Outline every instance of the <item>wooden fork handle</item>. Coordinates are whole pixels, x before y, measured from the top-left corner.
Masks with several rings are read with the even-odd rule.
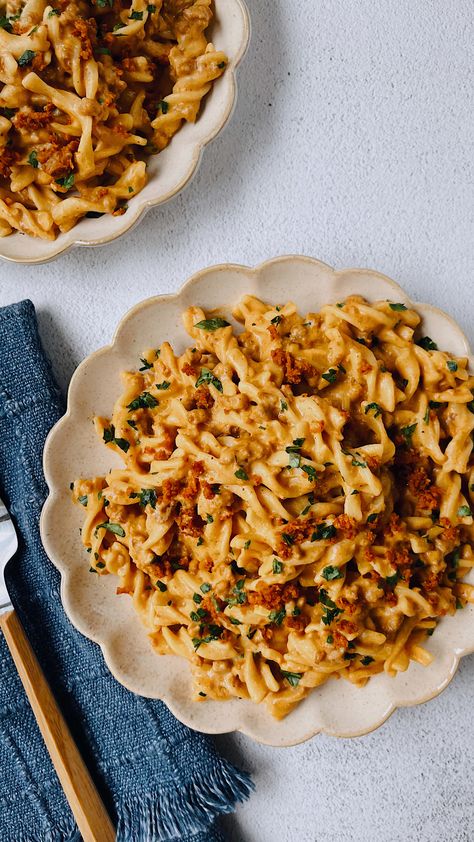
[[[84,842],[113,842],[116,837],[113,825],[76,745],[33,651],[18,617],[15,612],[11,611],[0,615],[0,627],[3,632],[47,748],[63,789],[83,838]]]

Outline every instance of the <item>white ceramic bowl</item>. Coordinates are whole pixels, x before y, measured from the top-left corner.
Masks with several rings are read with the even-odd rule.
[[[148,165],[149,180],[144,189],[128,201],[128,211],[122,216],[105,215],[100,218],[84,218],[68,232],[60,235],[53,241],[42,240],[17,232],[0,240],[0,257],[15,262],[28,264],[47,262],[76,245],[89,246],[102,245],[110,242],[131,229],[143,216],[146,210],[169,200],[182,190],[196,173],[204,148],[222,129],[232,114],[237,94],[235,71],[247,48],[250,36],[250,20],[244,0],[215,0],[216,16],[211,28],[212,41],[218,50],[223,50],[230,59],[225,73],[215,82],[204,103],[196,124],[184,124],[167,147],[157,155],[151,156]]]
[[[163,700],[179,720],[198,730],[214,734],[238,729],[262,743],[281,746],[299,743],[321,731],[336,736],[357,736],[379,727],[396,708],[428,701],[442,691],[453,677],[461,656],[474,651],[474,606],[469,605],[453,617],[444,618],[426,645],[436,658],[428,668],[414,663],[395,679],[380,673],[362,690],[343,680],[331,680],[308,696],[283,722],[274,721],[264,707],[242,700],[192,703],[189,664],[175,656],[158,656],[153,652],[143,628],[132,607],[132,600],[115,596],[116,578],[91,576],[79,533],[83,513],[70,503],[69,482],[79,476],[98,475],[121,463],[96,436],[91,420],[94,414],[110,416],[114,401],[120,392],[119,371],[136,367],[143,350],[168,338],[179,354],[190,344],[181,322],[182,311],[190,304],[219,309],[231,322],[230,307],[246,292],[272,302],[285,302],[289,296],[303,313],[357,292],[370,300],[385,298],[410,304],[409,297],[396,283],[373,271],[357,269],[337,271],[313,259],[302,257],[280,257],[255,268],[233,265],[214,266],[191,277],[178,294],[154,297],[134,307],[120,323],[111,345],[89,356],[76,370],[70,385],[67,413],[52,430],[45,446],[44,467],[50,493],[43,510],[41,528],[45,549],[62,576],[62,599],[66,613],[78,630],[101,646],[107,664],[117,680],[136,693]],[[423,317],[423,330],[453,354],[465,356],[470,354],[466,338],[451,318],[433,306],[414,304]]]

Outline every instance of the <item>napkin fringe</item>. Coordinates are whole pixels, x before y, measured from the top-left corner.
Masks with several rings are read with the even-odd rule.
[[[248,798],[255,786],[248,775],[232,766],[227,760],[221,759],[219,763],[214,764],[211,770],[206,770],[206,780],[193,780],[181,789],[168,792],[159,792],[134,795],[122,799],[118,809],[119,815],[116,839],[120,842],[133,842],[137,839],[169,840],[174,838],[181,840],[184,835],[193,835],[208,828],[218,815],[232,812],[236,801],[241,802]]]

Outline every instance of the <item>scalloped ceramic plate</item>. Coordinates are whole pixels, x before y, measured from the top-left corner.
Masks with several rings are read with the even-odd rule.
[[[17,232],[0,240],[0,257],[18,263],[41,263],[53,259],[74,246],[89,246],[102,245],[112,241],[131,229],[144,215],[147,210],[171,199],[187,185],[196,173],[204,148],[219,132],[229,120],[235,105],[237,93],[235,71],[246,51],[250,36],[250,20],[244,0],[215,0],[216,15],[210,31],[214,46],[227,54],[229,61],[226,71],[215,83],[204,101],[203,107],[195,124],[185,124],[163,151],[149,159],[148,169],[149,181],[143,190],[128,201],[128,211],[121,216],[106,215],[99,219],[83,219],[68,232],[62,234],[54,241],[42,240]]]
[[[130,600],[115,597],[116,578],[91,576],[79,533],[82,514],[70,501],[69,482],[76,477],[98,475],[121,462],[97,438],[91,420],[95,413],[108,416],[120,391],[119,371],[136,368],[141,352],[168,338],[179,354],[190,344],[181,322],[182,311],[190,304],[218,310],[231,320],[231,306],[246,292],[272,302],[283,302],[290,296],[301,312],[316,310],[325,303],[337,301],[356,292],[372,300],[386,298],[411,304],[407,295],[396,283],[373,271],[357,269],[339,271],[306,257],[280,257],[253,269],[236,265],[221,265],[204,270],[190,278],[178,294],[154,297],[136,306],[125,317],[116,331],[113,344],[91,355],[79,367],[71,380],[67,413],[52,430],[45,446],[44,463],[50,494],[43,509],[41,531],[45,549],[62,576],[62,598],[65,611],[74,625],[85,635],[100,644],[110,671],[125,687],[144,696],[162,699],[180,721],[198,730],[216,734],[238,729],[260,742],[280,746],[299,743],[322,731],[333,736],[357,736],[371,731],[380,726],[397,707],[418,704],[439,695],[453,677],[461,656],[474,651],[474,606],[470,605],[452,617],[443,619],[427,646],[435,656],[433,664],[426,668],[414,663],[396,678],[378,674],[362,690],[344,681],[331,681],[313,692],[285,720],[278,722],[267,713],[266,708],[244,700],[192,703],[189,665],[178,657],[155,655]],[[425,304],[414,304],[423,316],[424,330],[454,355],[465,356],[470,354],[466,338],[451,318],[441,311]]]

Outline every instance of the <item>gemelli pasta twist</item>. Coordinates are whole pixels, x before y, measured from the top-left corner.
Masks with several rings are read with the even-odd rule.
[[[127,201],[144,187],[147,179],[146,162],[149,155],[163,149],[184,121],[195,122],[202,100],[226,67],[227,57],[209,43],[205,34],[213,17],[211,0],[156,0],[152,3],[134,0],[129,5],[122,0],[59,0],[53,7],[44,0],[28,0],[22,7],[13,2],[0,21],[0,237],[16,230],[45,239],[53,239],[61,232],[69,231],[84,215],[124,214]]]
[[[226,319],[191,306],[184,314],[184,324],[194,344],[178,357],[167,342],[145,353],[138,371],[123,373],[124,390],[109,418],[95,418],[96,429],[106,446],[122,455],[125,465],[102,477],[75,481],[72,499],[84,507],[83,541],[90,554],[91,572],[118,576],[118,592],[130,595],[157,652],[178,654],[191,662],[196,701],[240,697],[266,703],[272,715],[282,718],[306,695],[332,677],[343,678],[361,687],[376,673],[398,674],[413,660],[427,666],[432,658],[424,644],[440,619],[473,601],[473,588],[462,580],[474,564],[472,502],[474,495],[472,435],[474,424],[473,378],[464,359],[451,356],[420,332],[420,316],[404,304],[384,301],[371,304],[356,295],[301,318],[292,302],[276,307],[246,295],[233,312],[243,331],[236,333]]]

